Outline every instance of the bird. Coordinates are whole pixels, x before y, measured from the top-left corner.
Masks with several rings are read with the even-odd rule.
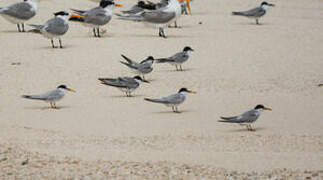
[[[132,60],[124,55],[121,55],[126,61],[127,62],[121,61],[120,62],[130,68],[134,73],[143,77],[143,79],[145,79],[145,75],[151,73],[153,71],[153,67],[152,66],[154,62],[154,57],[152,56],[150,56],[145,59],[139,63],[136,62]]]
[[[252,128],[251,124],[255,122],[259,117],[264,110],[272,111],[272,109],[264,106],[265,105],[260,104],[255,107],[255,108],[244,113],[238,116],[228,117],[219,117],[223,120],[219,120],[219,122],[232,123],[236,123],[241,125],[245,125],[246,126],[248,131],[254,131],[256,130]]]
[[[143,12],[146,8],[146,10],[155,10],[159,7],[155,7],[158,5],[156,4],[151,2],[145,3],[146,2],[141,0],[136,3],[138,4],[133,5],[130,10],[120,11],[124,14],[129,14],[127,15],[133,14],[131,15],[136,14]]]
[[[267,9],[271,6],[275,6],[276,5],[263,1],[265,2],[262,2],[260,6],[247,11],[236,12],[232,12],[232,15],[244,16],[245,17],[252,18],[256,20],[256,24],[259,25],[259,19],[266,14]]]
[[[0,8],[0,15],[10,22],[17,25],[18,31],[19,32],[25,32],[25,27],[24,23],[29,20],[35,16],[38,8],[38,4],[39,0],[25,0],[22,2],[15,3],[7,7],[4,7]]]
[[[53,48],[57,48],[54,43],[54,39],[58,39],[59,40],[60,48],[63,48],[62,43],[61,36],[65,35],[69,28],[68,19],[71,16],[69,12],[65,11],[61,11],[54,13],[54,15],[55,17],[49,20],[42,25],[28,24],[30,26],[36,29],[30,30],[30,32],[39,33],[43,35],[46,38],[50,39]]]
[[[178,108],[178,106],[184,102],[188,93],[195,94],[196,94],[196,92],[191,90],[189,90],[186,88],[181,88],[178,92],[178,93],[170,95],[169,96],[157,99],[145,98],[143,99],[150,102],[163,104],[167,106],[168,107],[172,107],[172,111],[176,113],[179,113]]]
[[[127,77],[109,78],[100,78],[97,80],[101,81],[102,84],[110,86],[116,87],[123,92],[125,92],[125,93],[127,97],[131,97],[131,93],[139,87],[142,82],[149,83],[149,82],[143,79],[139,76],[135,76],[133,77]]]
[[[58,109],[57,105],[56,107],[56,102],[60,100],[64,97],[66,92],[68,91],[73,92],[75,92],[75,90],[69,88],[65,85],[59,85],[55,90],[49,91],[43,94],[39,95],[22,95],[23,98],[35,100],[40,100],[51,103],[50,104],[51,108],[56,109]]]
[[[165,0],[168,4],[164,7],[156,10],[148,11],[144,11],[140,13],[136,14],[124,15],[119,14],[115,14],[120,17],[118,18],[124,20],[137,21],[142,22],[154,25],[159,29],[159,37],[167,38],[164,32],[164,27],[169,25],[176,21],[181,15],[181,6],[178,0]]]
[[[78,21],[82,23],[85,26],[93,28],[93,31],[94,37],[101,37],[100,32],[100,27],[104,26],[105,25],[111,21],[113,13],[113,10],[112,12],[114,6],[122,6],[119,4],[115,3],[111,0],[101,0],[101,1],[98,7],[93,8],[87,11],[84,10],[70,9],[75,13],[73,17],[70,18],[71,21]]]
[[[181,70],[182,71],[183,71],[182,66],[182,64],[186,62],[189,58],[189,53],[192,51],[194,51],[191,47],[187,46],[185,47],[184,47],[183,51],[179,52],[172,56],[167,58],[162,58],[156,59],[156,63],[168,63],[175,66],[177,71]]]

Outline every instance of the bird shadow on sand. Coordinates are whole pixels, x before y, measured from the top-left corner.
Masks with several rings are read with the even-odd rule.
[[[145,96],[143,95],[134,95],[130,96],[122,95],[111,95],[113,96],[109,96],[109,98],[141,98]]]
[[[193,112],[194,111],[186,110],[181,110],[178,112],[174,112],[170,110],[168,111],[162,111],[152,112],[155,114],[180,114]]]
[[[19,32],[16,30],[5,30],[0,32],[7,33],[18,33],[16,34],[23,33],[21,34],[26,33],[28,32]]]
[[[249,131],[244,127],[243,127],[239,129],[235,129],[227,131],[228,132],[232,133],[245,132],[253,133],[265,130],[267,129],[262,127],[255,128],[254,127],[255,131]]]
[[[187,72],[195,70],[195,68],[185,68],[181,71],[182,70],[171,69],[165,70],[161,70],[161,72],[186,72],[187,70]]]
[[[56,51],[61,50],[63,50],[75,47],[77,46],[69,45],[64,45],[63,48],[57,47],[54,48],[50,45],[46,46],[43,46],[38,49],[54,50],[58,50]]]
[[[34,106],[32,107],[26,107],[23,109],[36,110],[57,110],[70,108],[70,106],[58,106],[57,109],[52,108],[49,106],[44,107],[46,106]]]

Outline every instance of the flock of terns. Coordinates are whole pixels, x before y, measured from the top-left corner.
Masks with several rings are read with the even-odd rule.
[[[92,28],[94,37],[101,37],[101,33],[100,28],[109,23],[113,15],[113,10],[115,6],[120,7],[121,5],[116,3],[112,0],[101,0],[98,6],[88,10],[71,9],[72,13],[65,11],[61,11],[54,13],[54,17],[41,25],[27,24],[34,29],[27,31],[29,32],[38,33],[49,39],[53,48],[57,48],[54,41],[56,38],[59,42],[59,47],[63,48],[61,37],[66,34],[69,28],[69,21],[74,21],[80,23],[85,26]],[[116,14],[117,17],[122,20],[141,22],[152,25],[158,29],[158,35],[163,38],[167,37],[163,29],[174,23],[174,28],[178,27],[176,21],[180,18],[182,14],[191,14],[190,4],[190,0],[162,0],[158,3],[140,0],[130,10],[122,11],[122,14]],[[105,78],[98,78],[102,84],[118,88],[128,96],[139,87],[142,82],[149,83],[145,78],[145,75],[153,71],[153,63],[168,63],[176,67],[176,71],[183,71],[182,64],[186,62],[189,58],[189,53],[195,50],[186,45],[183,50],[169,57],[156,59],[150,56],[140,62],[136,62],[122,54],[125,61],[120,62],[137,74],[133,77]],[[25,22],[33,18],[36,14],[38,7],[38,0],[23,0],[23,2],[16,3],[6,7],[0,8],[0,16],[12,23],[16,24],[19,32],[25,32]],[[260,104],[254,108],[238,116],[230,117],[221,117],[220,122],[235,123],[246,126],[248,130],[253,131],[251,124],[257,120],[261,113],[265,110],[272,110]],[[145,98],[146,101],[163,104],[172,108],[172,112],[179,113],[178,106],[184,102],[188,93],[194,94],[195,92],[186,88],[181,88],[177,93],[161,98]],[[50,103],[51,108],[58,109],[56,102],[62,99],[67,91],[76,92],[65,85],[60,85],[54,90],[38,95],[22,95],[23,98],[46,101]],[[275,5],[263,1],[260,6],[247,11],[237,12],[233,12],[232,15],[237,15],[255,19],[257,24],[259,24],[259,19],[265,15],[268,8]]]

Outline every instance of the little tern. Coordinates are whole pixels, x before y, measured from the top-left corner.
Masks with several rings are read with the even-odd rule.
[[[138,63],[123,55],[120,55],[128,62],[119,61],[123,64],[130,68],[135,74],[140,75],[145,79],[144,75],[151,73],[153,71],[153,67],[152,66],[154,62],[154,58],[151,56],[148,57],[144,60],[139,63]]]
[[[251,126],[251,124],[255,122],[259,117],[264,110],[268,110],[271,111],[272,109],[260,104],[255,107],[255,108],[244,113],[238,116],[228,117],[221,117],[222,120],[219,120],[219,122],[232,123],[236,123],[241,125],[245,125],[246,126],[248,131],[255,131]]]
[[[189,58],[189,52],[194,51],[191,47],[187,46],[185,47],[184,47],[183,51],[175,54],[176,55],[170,56],[172,57],[156,59],[156,63],[168,63],[175,66],[177,71],[179,70],[183,71],[182,66],[182,64],[186,62]]]
[[[102,84],[110,86],[116,87],[123,92],[125,92],[125,93],[127,97],[131,97],[131,93],[139,87],[142,82],[149,83],[149,82],[143,79],[139,76],[134,76],[136,77],[128,77],[110,78],[100,78],[97,80],[101,81]]]
[[[244,16],[245,17],[251,18],[256,20],[256,24],[259,24],[259,19],[266,14],[267,9],[271,6],[276,6],[273,4],[271,4],[264,1],[265,2],[262,2],[260,6],[247,11],[236,12],[232,12],[232,15]]]
[[[5,19],[14,24],[17,24],[17,27],[19,32],[25,32],[24,23],[34,17],[38,8],[38,4],[39,0],[24,0],[23,2],[15,3],[7,7],[0,8],[0,15],[4,17]],[[20,26],[21,24],[21,28]]]
[[[56,47],[54,44],[54,40],[55,38],[59,40],[60,48],[63,48],[62,44],[61,37],[62,36],[67,32],[69,28],[68,19],[70,17],[70,13],[66,11],[55,12],[54,15],[55,17],[47,21],[45,24],[41,25],[27,24],[30,26],[36,28],[30,31],[33,32],[40,33],[46,38],[51,39],[51,43],[53,48],[57,48]]]
[[[156,10],[148,11],[144,11],[140,13],[136,14],[124,15],[116,14],[120,19],[134,21],[138,21],[146,23],[155,25],[159,30],[159,36],[165,38],[166,38],[166,36],[164,32],[164,27],[169,25],[177,20],[181,15],[181,6],[178,0],[164,0],[167,2],[167,6],[164,7]]]
[[[57,87],[57,89],[50,91],[40,95],[24,95],[21,97],[34,100],[40,100],[51,103],[50,104],[51,108],[56,109],[58,109],[57,105],[56,107],[56,102],[60,100],[64,97],[66,92],[68,91],[72,92],[76,92],[74,90],[69,88],[65,85],[61,85]]]
[[[178,93],[170,95],[169,96],[157,99],[145,98],[144,100],[155,103],[158,103],[166,105],[168,107],[172,107],[172,111],[176,113],[178,113],[178,106],[184,102],[186,98],[187,93],[191,93],[195,94],[196,92],[189,90],[186,88],[181,88],[178,92]]]
[[[73,17],[69,19],[72,21],[78,21],[82,23],[85,26],[93,28],[93,33],[95,37],[101,37],[100,32],[100,27],[105,25],[110,22],[111,18],[112,20],[113,11],[112,11],[114,6],[122,6],[119,4],[114,3],[112,0],[101,0],[99,6],[94,8],[87,11],[81,10],[71,9],[76,13]]]

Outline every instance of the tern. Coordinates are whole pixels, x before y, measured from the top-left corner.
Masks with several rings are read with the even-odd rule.
[[[238,116],[228,117],[221,117],[222,120],[219,120],[219,122],[232,123],[236,123],[241,125],[245,125],[246,126],[248,131],[254,131],[256,130],[251,127],[251,124],[255,122],[259,117],[264,110],[268,110],[271,111],[272,109],[260,104],[255,107],[255,108],[244,113]]]
[[[164,27],[169,25],[177,20],[181,15],[181,7],[180,3],[176,0],[164,0],[167,2],[167,6],[164,7],[156,10],[148,11],[144,11],[140,13],[136,14],[124,15],[116,14],[120,19],[134,21],[138,21],[146,23],[155,25],[159,30],[159,36],[165,38],[166,38],[166,36],[164,32]]]
[[[111,21],[113,13],[113,10],[112,12],[114,6],[122,6],[119,4],[114,3],[112,0],[101,0],[99,6],[94,8],[87,11],[82,10],[70,9],[75,13],[77,13],[73,15],[75,16],[70,18],[71,21],[78,21],[82,23],[85,26],[93,28],[93,33],[95,37],[101,37],[100,32],[100,27],[105,25]]]
[[[40,95],[24,95],[21,97],[34,100],[40,100],[51,103],[50,104],[51,108],[56,109],[58,109],[57,105],[56,107],[56,102],[62,99],[65,95],[67,91],[74,92],[75,92],[74,90],[69,88],[65,85],[61,85],[57,87],[57,89],[50,91]]]
[[[178,106],[184,102],[186,98],[186,95],[189,93],[195,94],[197,92],[189,90],[186,88],[181,88],[178,92],[178,93],[170,95],[169,96],[157,99],[145,98],[144,100],[155,103],[158,103],[166,105],[168,107],[172,107],[172,111],[176,113],[178,113]]]
[[[23,2],[15,3],[7,7],[0,8],[0,15],[4,17],[5,19],[14,24],[17,24],[18,31],[21,32],[25,32],[24,23],[34,17],[38,8],[38,4],[39,0],[24,0]]]
[[[187,46],[185,47],[184,47],[183,51],[175,54],[176,55],[170,56],[172,57],[156,59],[156,63],[168,63],[175,66],[177,71],[179,70],[183,71],[182,66],[182,64],[186,62],[189,58],[189,52],[194,51],[191,47]]]
[[[101,81],[102,84],[110,86],[116,87],[123,92],[125,92],[125,93],[127,97],[131,97],[131,93],[139,87],[142,82],[149,83],[149,82],[143,79],[139,76],[134,76],[136,77],[128,77],[110,78],[100,78],[97,80]]]
[[[252,18],[256,20],[256,24],[259,24],[259,19],[266,14],[267,9],[271,6],[276,6],[273,4],[271,4],[264,1],[265,2],[262,2],[260,6],[247,11],[236,12],[232,12],[232,15],[236,15],[243,16],[250,18]]]
[[[144,60],[139,63],[136,62],[132,60],[124,55],[120,55],[128,62],[119,61],[123,64],[130,68],[135,73],[138,75],[141,75],[145,80],[145,75],[151,73],[153,71],[153,67],[152,66],[154,62],[154,58],[151,56],[148,57]]]
[[[41,25],[27,24],[30,26],[36,29],[34,29],[29,32],[32,32],[41,33],[43,36],[49,39],[51,39],[51,43],[53,48],[57,48],[56,47],[54,43],[54,39],[58,39],[59,40],[60,48],[63,48],[61,38],[61,36],[65,35],[69,28],[68,19],[70,17],[70,13],[66,11],[55,12],[54,15],[55,17],[47,21],[45,24]]]

